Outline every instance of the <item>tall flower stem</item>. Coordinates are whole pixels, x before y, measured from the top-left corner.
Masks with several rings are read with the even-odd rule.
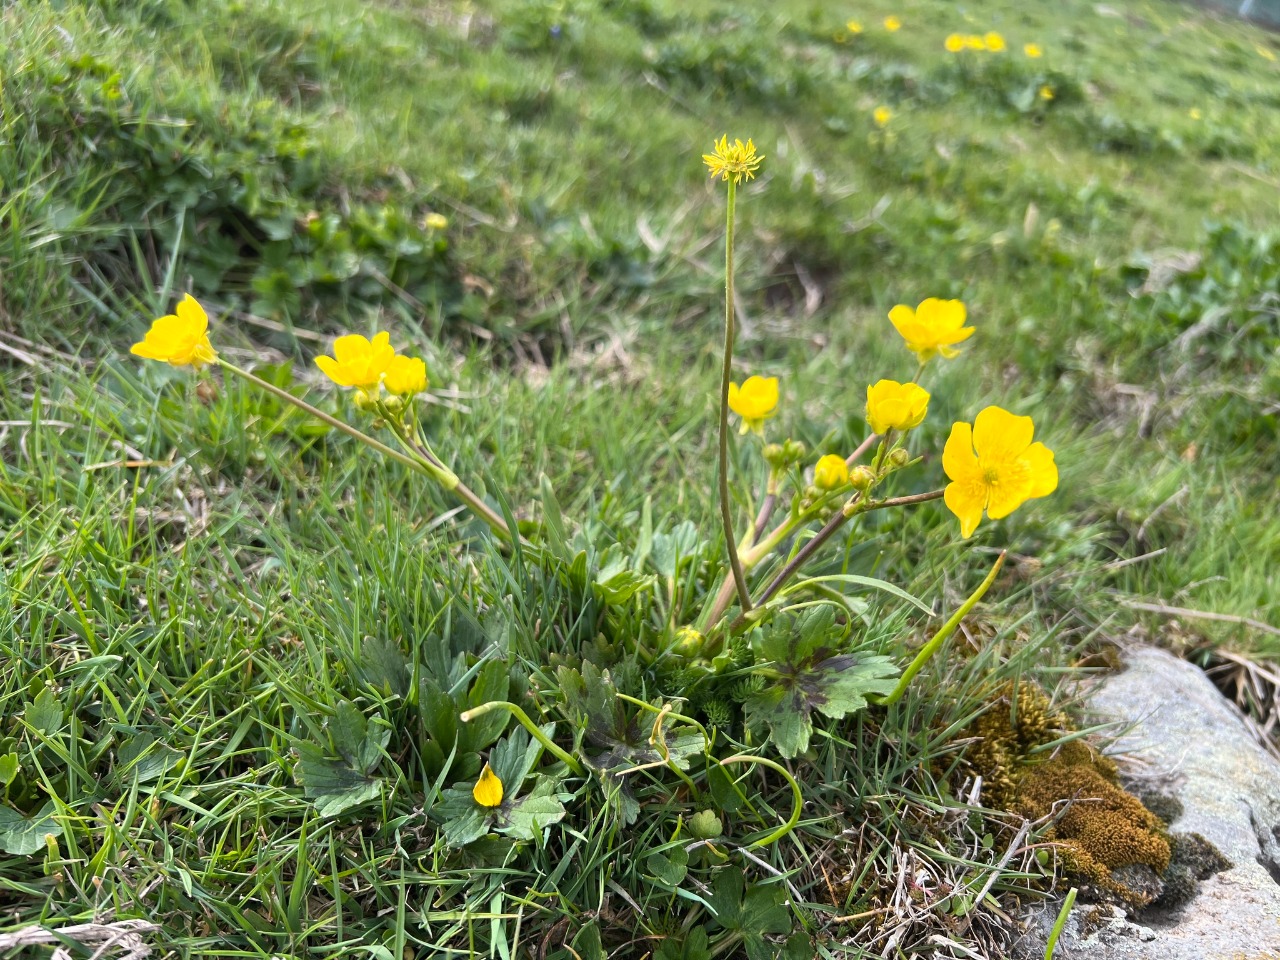
[[[505,521],[442,464],[425,461],[420,454],[415,457],[394,449],[345,422],[327,413],[273,384],[219,357],[217,362],[222,368],[355,439],[381,454],[437,481],[456,495],[500,536],[509,541],[514,538]]]
[[[731,176],[727,182],[725,283],[725,329],[720,400],[719,435],[719,493],[722,523],[733,579],[743,614],[749,612],[752,608],[744,570],[738,553],[728,483],[728,396],[732,373],[732,361],[735,337],[734,286],[734,243],[736,180]]]

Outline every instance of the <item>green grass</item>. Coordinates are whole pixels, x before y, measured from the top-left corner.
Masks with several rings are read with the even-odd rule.
[[[1167,2],[1101,15],[1092,3],[984,4],[978,20],[939,0],[841,12],[804,0],[754,7],[627,0],[453,4],[111,2],[9,5],[0,20],[0,658],[0,752],[19,761],[0,811],[55,815],[57,846],[0,858],[3,926],[146,916],[162,926],[154,940],[182,956],[630,956],[695,957],[703,933],[719,956],[773,954],[747,934],[753,923],[802,956],[878,956],[894,933],[908,956],[941,931],[996,956],[1006,932],[996,913],[971,903],[1013,835],[962,809],[961,731],[1015,677],[1052,685],[1083,645],[1130,627],[1275,656],[1276,637],[1237,624],[1151,615],[1125,606],[1132,599],[1280,623],[1270,572],[1280,560],[1275,470],[1280,359],[1274,271],[1280,131],[1274,37]],[[654,703],[685,694],[688,675],[632,655],[717,587],[714,404],[719,352],[721,191],[707,185],[698,157],[720,133],[753,138],[768,159],[738,207],[744,325],[737,370],[780,375],[785,402],[775,427],[819,452],[847,452],[862,438],[865,383],[911,372],[884,316],[893,303],[962,296],[978,329],[963,358],[929,372],[933,410],[914,444],[927,458],[897,485],[903,494],[935,487],[947,426],[992,402],[1032,416],[1063,470],[1060,491],[963,541],[937,503],[901,517],[875,513],[824,568],[887,578],[946,612],[962,601],[1000,546],[1022,557],[989,597],[973,635],[928,669],[901,704],[823,725],[791,769],[806,789],[800,827],[776,845],[746,850],[791,814],[787,782],[761,768],[738,767],[747,804],[695,761],[689,786],[663,767],[631,775],[640,817],[625,827],[599,785],[542,762],[566,795],[567,817],[534,841],[487,840],[451,851],[440,836],[439,788],[473,781],[493,739],[452,755],[420,681],[519,698],[570,747],[579,718],[559,696],[559,667],[610,666],[621,690]],[[585,541],[632,555],[648,515],[659,532],[691,519],[702,547],[668,597],[652,606],[608,606],[563,565],[501,550],[444,495],[231,379],[199,394],[189,372],[134,361],[124,350],[186,288],[218,308],[212,336],[225,354],[359,417],[327,392],[310,361],[334,331],[383,329],[427,358],[435,393],[428,431],[461,476],[527,522],[542,519],[542,474]],[[373,799],[329,818],[298,778],[301,756],[338,760],[345,703],[388,736],[367,778]],[[862,650],[901,662],[931,624],[872,594]],[[941,48],[945,34],[1000,29],[1011,51],[963,66]],[[1147,263],[1174,250],[1202,251],[1201,265],[1141,295]],[[717,809],[725,839],[690,851],[686,879],[672,882],[695,814]],[[996,876],[995,897],[1047,883],[1035,859],[1016,857]],[[909,853],[936,879],[934,893],[901,900],[896,871]],[[729,916],[739,870],[752,891],[745,929]],[[733,713],[717,752],[753,747]],[[882,102],[896,114],[884,136],[869,121]],[[431,210],[451,219],[442,235],[421,226]],[[888,12],[905,21],[894,35],[877,26]]]

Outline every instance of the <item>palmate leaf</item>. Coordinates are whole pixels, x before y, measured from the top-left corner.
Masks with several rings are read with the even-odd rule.
[[[781,951],[765,938],[765,934],[780,934],[790,932],[793,926],[785,887],[777,883],[747,885],[744,875],[738,867],[730,867],[721,871],[716,877],[707,900],[720,926],[740,934],[749,960],[775,960]]]
[[[781,756],[789,759],[807,749],[813,729],[813,711],[837,719],[867,707],[867,694],[886,694],[892,691],[898,671],[895,662],[888,657],[841,651],[845,646],[842,629],[835,624],[833,608],[826,606],[809,609],[797,617],[781,617],[771,623],[757,645],[760,657],[773,663],[768,687],[750,696],[742,706],[752,726],[766,726]]]
[[[342,701],[328,722],[330,744],[326,747],[311,742],[300,742],[296,747],[299,757],[294,776],[304,788],[304,795],[313,801],[317,812],[324,817],[332,817],[376,799],[380,794],[382,780],[372,775],[380,762],[391,732],[388,726],[380,720],[369,721],[353,703]]]
[[[46,847],[46,835],[59,836],[63,833],[63,826],[54,818],[55,804],[49,800],[38,813],[29,818],[6,806],[0,806],[0,852],[20,856],[29,856]]]

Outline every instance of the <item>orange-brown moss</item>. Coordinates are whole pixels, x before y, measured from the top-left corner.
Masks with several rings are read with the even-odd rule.
[[[1066,717],[1053,710],[1045,694],[1030,683],[1006,692],[1002,703],[979,719],[967,734],[979,738],[966,755],[975,772],[984,778],[983,798],[988,805],[1018,813],[1032,820],[1057,816],[1045,839],[1057,841],[1060,865],[1070,874],[1135,906],[1146,906],[1153,894],[1115,882],[1110,871],[1144,864],[1160,876],[1169,866],[1170,846],[1164,824],[1132,795],[1118,785],[1115,764],[1078,739],[1039,756],[1032,751],[1059,738],[1071,728]]]

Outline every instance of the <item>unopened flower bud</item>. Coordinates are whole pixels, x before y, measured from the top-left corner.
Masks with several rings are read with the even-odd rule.
[[[393,413],[400,413],[404,407],[404,401],[402,397],[393,395],[387,398],[385,405],[388,410]]]
[[[783,445],[784,455],[788,462],[795,462],[804,458],[807,451],[806,445],[802,442],[788,439]]]
[[[691,626],[683,626],[677,630],[672,648],[673,652],[685,657],[696,657],[701,651],[705,642],[705,637],[697,630]]]
[[[875,480],[875,473],[868,466],[857,466],[850,471],[849,478],[849,482],[856,490],[865,491],[869,489]]]
[[[904,448],[899,447],[891,451],[888,457],[888,463],[894,467],[902,467],[909,463],[910,459],[910,453]]]
[[[359,390],[355,393],[353,402],[357,409],[363,412],[371,412],[375,407],[375,399],[367,392],[363,390]]]
[[[785,452],[783,446],[777,443],[767,443],[762,450],[762,454],[766,462],[772,467],[776,469],[781,469],[785,467]]]

